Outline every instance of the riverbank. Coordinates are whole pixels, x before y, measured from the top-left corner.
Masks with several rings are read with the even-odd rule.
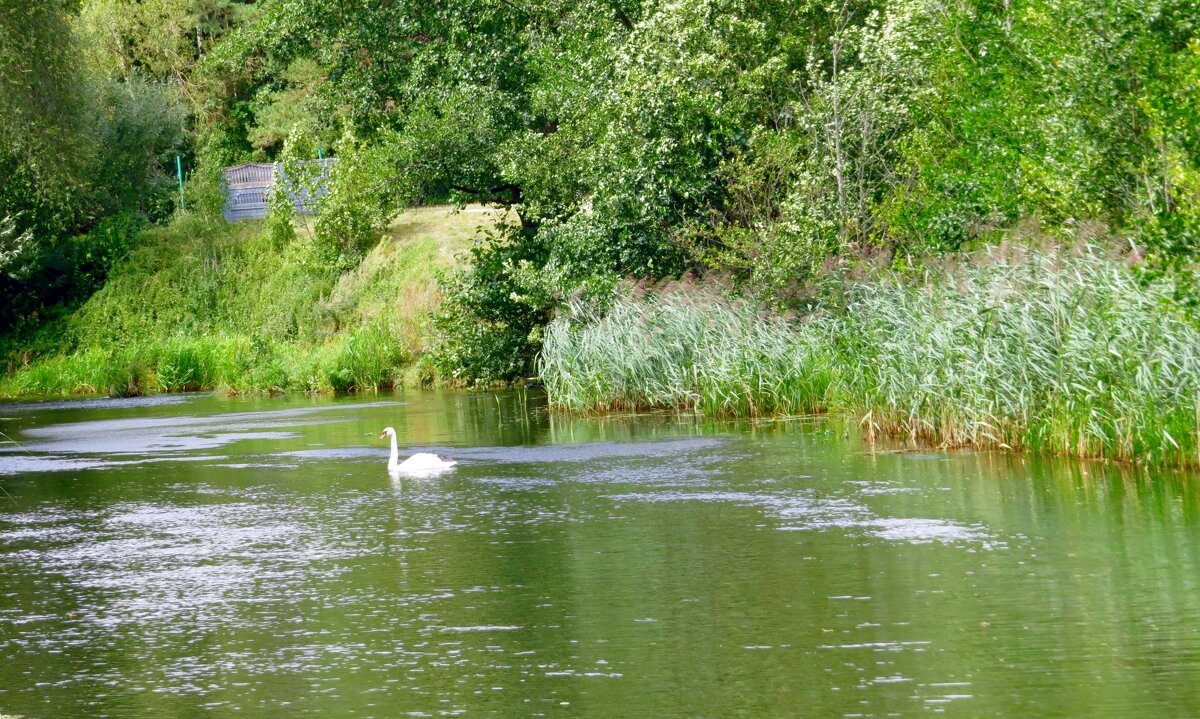
[[[457,213],[445,207],[427,207],[404,212],[357,265],[341,273],[322,259],[309,227],[298,221],[294,240],[280,245],[261,221],[231,225],[190,216],[142,233],[127,259],[117,265],[104,287],[72,313],[48,323],[26,337],[6,340],[7,373],[0,381],[0,396],[103,394],[121,395],[206,389],[241,392],[376,390],[428,380],[430,372],[422,362],[429,315],[438,303],[436,273],[469,245],[479,227],[494,222],[496,213],[476,206]]]
[[[915,278],[891,272],[845,285],[843,299],[797,320],[763,314],[759,308],[706,287],[681,287],[640,297],[621,297],[603,317],[578,306],[548,327],[541,375],[554,406],[577,412],[671,407],[729,416],[843,411],[859,419],[868,440],[881,432],[923,445],[991,447],[1140,462],[1161,466],[1200,465],[1200,331],[1174,299],[1170,285],[1142,285],[1123,261],[1089,251],[1076,255],[1034,253],[988,257]]]
[[[767,313],[723,287],[681,283],[662,291],[627,293],[601,312],[573,303],[546,328],[540,371],[552,406],[577,413],[668,408],[724,417],[836,412],[856,418],[868,440],[882,433],[922,446],[989,447],[1187,467],[1200,465],[1200,331],[1167,283],[1141,283],[1126,259],[1087,248],[1078,252],[1013,250],[957,259],[923,273],[880,270],[828,281],[816,308],[800,318]],[[10,371],[0,382],[0,396],[107,394],[216,390],[229,392],[370,391],[431,383],[435,375],[423,356],[438,298],[436,275],[493,215],[479,207],[462,213],[426,208],[405,214],[357,266],[341,274],[320,262],[302,225],[294,241],[278,248],[263,224],[223,225],[189,218],[145,233],[130,257],[85,305],[8,350]]]

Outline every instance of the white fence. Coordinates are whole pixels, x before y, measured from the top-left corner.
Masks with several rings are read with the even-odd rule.
[[[249,219],[260,219],[267,215],[270,198],[277,184],[281,187],[287,187],[287,177],[279,163],[248,163],[228,168],[224,172],[224,181],[226,200],[223,212],[226,221],[233,222]],[[326,193],[326,183],[335,158],[317,160],[303,161],[303,165],[319,165],[321,169],[320,176],[315,192],[311,194],[305,189],[287,189],[287,195],[292,201],[297,214],[316,214],[318,202]]]

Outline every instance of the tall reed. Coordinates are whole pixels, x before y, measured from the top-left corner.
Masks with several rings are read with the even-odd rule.
[[[807,411],[824,407],[831,377],[826,349],[808,335],[796,332],[782,319],[760,316],[751,306],[704,293],[667,295],[653,301],[619,300],[604,317],[596,317],[580,306],[573,307],[571,319],[559,318],[547,328],[540,372],[553,403],[574,410],[694,407],[709,414],[750,415]]]
[[[994,258],[916,281],[894,274],[850,286],[843,301],[794,322],[759,313],[753,306],[706,292],[673,292],[643,300],[623,298],[602,318],[577,305],[548,327],[541,371],[553,404],[578,412],[630,407],[683,407],[710,414],[745,415],[834,410],[858,415],[868,436],[880,432],[947,446],[999,446],[1172,465],[1200,465],[1200,331],[1173,300],[1170,286],[1143,286],[1125,265],[1090,252],[1074,258],[1033,252],[1019,258]]]

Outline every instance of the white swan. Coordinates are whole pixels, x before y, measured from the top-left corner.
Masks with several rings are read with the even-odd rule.
[[[390,437],[391,451],[387,467],[389,472],[397,473],[428,474],[447,470],[453,468],[457,463],[452,459],[431,453],[418,453],[411,456],[402,463],[398,462],[398,449],[395,430],[391,427],[387,427],[379,436],[379,440],[385,437]]]

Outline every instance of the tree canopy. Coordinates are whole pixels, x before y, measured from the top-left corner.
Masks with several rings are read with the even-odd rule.
[[[362,0],[83,0],[75,10],[50,0],[4,1],[0,27],[21,42],[5,43],[0,162],[10,181],[0,216],[22,214],[10,237],[36,225],[61,234],[123,203],[99,198],[145,195],[163,149],[185,143],[201,178],[221,165],[321,149],[340,157],[316,231],[333,262],[351,262],[375,241],[382,226],[407,206],[434,201],[485,202],[509,207],[513,220],[477,246],[460,272],[448,278],[437,356],[445,369],[471,381],[514,377],[528,371],[543,325],[568,296],[600,294],[620,277],[667,277],[692,269],[728,273],[773,303],[797,302],[825,267],[866,255],[906,263],[1027,232],[1062,238],[1093,234],[1124,238],[1148,270],[1191,276],[1197,249],[1199,10],[1196,0],[599,0]],[[85,171],[100,153],[125,145],[120,166],[143,173]],[[185,137],[169,134],[180,101],[190,109]],[[109,129],[99,133],[85,120],[96,106],[106,108]]]

